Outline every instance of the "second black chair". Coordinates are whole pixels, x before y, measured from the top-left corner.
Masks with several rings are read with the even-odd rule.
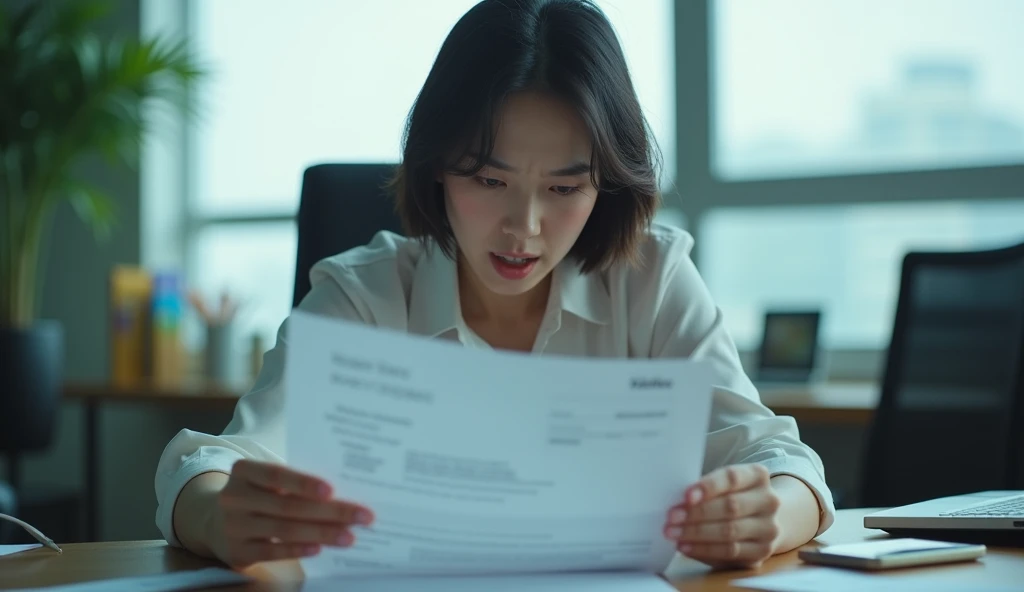
[[[981,490],[1024,488],[1020,473],[1024,406],[1024,243],[1007,248],[961,253],[910,253],[904,258],[899,296],[880,400],[869,436],[861,503],[865,507],[897,506],[933,498]]]

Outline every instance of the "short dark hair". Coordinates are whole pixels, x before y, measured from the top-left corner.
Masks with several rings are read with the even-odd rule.
[[[409,115],[403,136],[403,156],[392,183],[396,196],[396,208],[408,236],[425,240],[434,239],[448,257],[455,258],[455,239],[448,222],[442,185],[436,179],[442,171],[472,176],[482,168],[493,150],[495,117],[505,99],[514,92],[533,90],[550,94],[575,106],[592,138],[591,172],[599,191],[593,212],[568,256],[579,261],[585,273],[620,260],[636,261],[640,238],[647,229],[659,203],[658,171],[661,157],[640,106],[619,41],[605,14],[589,0],[483,0],[467,12],[455,25],[444,42]]]

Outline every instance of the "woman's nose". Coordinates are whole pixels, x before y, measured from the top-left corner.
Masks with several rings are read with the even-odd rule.
[[[518,241],[524,241],[538,235],[540,231],[540,220],[541,208],[535,196],[529,195],[512,201],[509,205],[509,210],[503,223],[503,232],[512,236]]]

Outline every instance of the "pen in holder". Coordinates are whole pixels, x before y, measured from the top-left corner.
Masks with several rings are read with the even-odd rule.
[[[232,362],[233,328],[234,324],[230,321],[220,324],[208,325],[206,329],[205,372],[207,378],[222,385],[232,384],[235,379],[235,374]]]
[[[197,294],[191,292],[190,300],[202,319],[206,329],[206,337],[204,363],[204,376],[209,380],[224,385],[232,385],[238,377],[236,360],[237,356],[233,355],[235,317],[238,307],[238,302],[230,299],[226,293],[221,294],[219,311],[211,311]]]

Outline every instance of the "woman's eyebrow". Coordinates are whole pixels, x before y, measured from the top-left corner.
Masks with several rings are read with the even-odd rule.
[[[589,163],[583,162],[575,162],[567,166],[549,172],[549,176],[575,176],[591,172],[591,167]]]
[[[547,176],[576,176],[590,172],[591,168],[590,164],[582,161],[577,161],[566,166],[548,172]],[[517,172],[516,168],[505,162],[493,157],[490,157],[485,160],[485,165],[509,172]]]

